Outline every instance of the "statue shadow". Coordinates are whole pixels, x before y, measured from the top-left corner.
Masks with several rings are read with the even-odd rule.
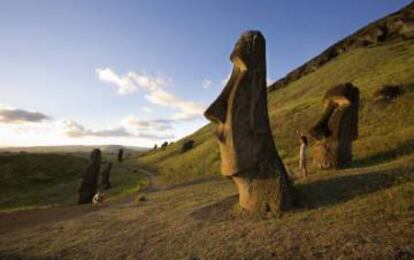
[[[414,169],[414,165],[410,165],[405,168],[395,168],[383,170],[378,170],[356,175],[343,175],[315,181],[310,183],[303,183],[295,185],[295,188],[299,198],[297,208],[302,209],[314,209],[343,203],[361,195],[366,195],[381,190],[389,188],[402,181],[403,180],[414,180],[414,176],[410,174]]]
[[[394,149],[379,153],[366,157],[354,160],[353,165],[354,168],[358,168],[367,167],[394,160],[402,156],[408,155],[414,153],[414,139],[410,139],[405,142],[399,146]]]

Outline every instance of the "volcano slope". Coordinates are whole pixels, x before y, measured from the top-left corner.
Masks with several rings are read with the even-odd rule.
[[[286,212],[278,219],[254,220],[237,217],[233,213],[237,192],[233,183],[219,176],[219,163],[220,157],[212,126],[208,125],[191,135],[162,149],[147,152],[137,157],[135,164],[157,174],[157,189],[146,189],[144,199],[133,201],[114,201],[101,208],[68,218],[51,218],[47,221],[29,225],[15,225],[2,221],[0,227],[0,253],[3,258],[54,258],[88,259],[92,258],[185,259],[216,259],[323,258],[414,258],[414,41],[409,38],[398,37],[351,49],[336,56],[315,70],[269,92],[268,99],[273,134],[280,154],[292,177],[298,172],[297,166],[299,145],[295,133],[296,129],[307,129],[318,119],[322,110],[321,100],[327,89],[339,83],[350,82],[359,87],[361,94],[361,105],[359,121],[359,138],[354,144],[354,164],[345,170],[318,171],[311,167],[308,180],[296,179],[295,184],[301,203],[294,209]],[[385,85],[399,86],[405,93],[381,109],[375,105],[373,94],[380,87]],[[183,153],[180,146],[190,139],[195,141],[193,148]],[[18,219],[20,214],[10,213],[13,218]]]

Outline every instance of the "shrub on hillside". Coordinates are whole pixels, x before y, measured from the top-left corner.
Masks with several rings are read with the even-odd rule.
[[[195,144],[194,140],[189,140],[185,142],[182,146],[182,151],[183,153],[193,148],[194,146],[194,142]]]

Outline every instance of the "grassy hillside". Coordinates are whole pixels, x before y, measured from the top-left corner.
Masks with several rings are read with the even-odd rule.
[[[81,179],[81,175],[85,169],[88,163],[88,153],[78,154],[79,156],[60,154],[40,154],[18,153],[0,153],[0,211],[8,211],[42,207],[47,207],[59,205],[68,205],[77,203],[77,191]],[[127,162],[121,164],[115,163],[112,170],[111,182],[113,186],[107,193],[109,198],[113,199],[117,197],[135,192],[147,182],[146,177],[140,173],[132,166]],[[103,160],[115,161],[112,154],[108,155],[104,154]],[[106,165],[102,165],[102,169]]]
[[[405,156],[412,156],[414,149],[414,41],[395,40],[384,44],[379,44],[364,48],[357,48],[339,56],[311,74],[305,76],[283,88],[268,94],[268,107],[274,137],[278,150],[290,173],[294,174],[297,170],[299,145],[296,139],[295,133],[296,129],[307,129],[316,122],[323,110],[322,99],[327,89],[339,83],[352,82],[361,90],[361,104],[359,122],[360,136],[354,144],[354,166],[358,167],[384,163],[390,160],[399,159]],[[213,125],[208,125],[193,134],[165,148],[145,153],[138,158],[139,163],[151,168],[157,172],[165,182],[183,182],[202,176],[219,174],[219,162],[220,158],[217,143],[213,135],[214,129]],[[386,84],[401,86],[405,94],[392,103],[385,109],[379,109],[374,106],[372,96],[375,90]],[[196,147],[185,153],[181,153],[181,146],[187,139],[193,139]],[[315,173],[314,168],[311,173]],[[312,147],[313,139],[310,145]]]
[[[125,203],[108,203],[102,208],[94,210],[90,205],[64,208],[55,208],[31,212],[18,212],[14,214],[0,214],[0,258],[25,259],[162,259],[306,259],[412,259],[414,255],[414,238],[413,234],[414,214],[414,164],[407,159],[403,162],[408,165],[404,171],[396,170],[394,162],[388,162],[379,167],[357,168],[335,173],[328,173],[312,177],[297,184],[298,189],[304,199],[302,206],[287,212],[279,219],[256,221],[233,216],[231,210],[236,201],[236,187],[231,181],[221,178],[145,193],[147,200]]]

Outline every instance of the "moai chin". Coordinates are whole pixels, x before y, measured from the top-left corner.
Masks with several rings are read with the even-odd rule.
[[[320,119],[309,131],[311,136],[315,138],[317,142],[313,149],[313,156],[315,165],[320,169],[341,168],[348,167],[352,162],[352,142],[358,138],[358,122],[359,100],[359,89],[350,83],[346,83],[333,87],[327,91],[323,100],[325,109]]]
[[[216,125],[216,136],[218,140],[221,154],[221,171],[223,175],[231,177],[237,185],[239,193],[239,203],[242,209],[250,213],[257,213],[261,215],[279,215],[282,210],[289,207],[291,203],[289,191],[289,180],[284,166],[278,154],[274,143],[270,126],[267,107],[266,68],[266,60],[265,39],[259,31],[247,31],[242,34],[236,44],[230,58],[233,64],[232,74],[222,92],[219,96],[204,113],[205,117]]]
[[[96,194],[97,190],[98,177],[100,172],[100,167],[102,155],[100,149],[94,149],[90,156],[90,162],[88,166],[83,175],[83,179],[79,189],[79,197],[78,204],[91,203],[94,195]]]

